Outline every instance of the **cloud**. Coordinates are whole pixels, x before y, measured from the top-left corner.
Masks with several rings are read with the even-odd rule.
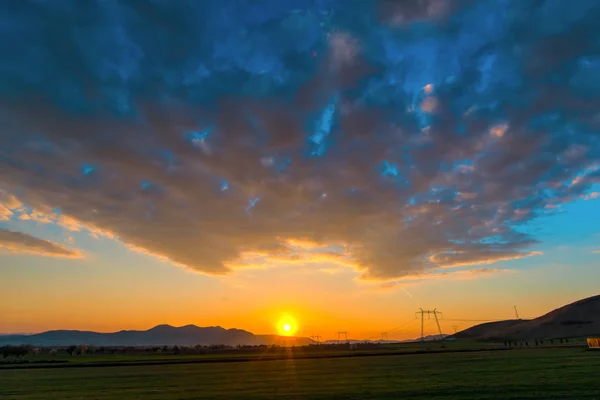
[[[4,190],[0,190],[0,204],[1,204],[7,209],[18,209],[22,207],[23,206],[21,202],[13,195]]]
[[[6,221],[11,219],[14,214],[13,209],[19,209],[22,205],[18,200],[18,199],[9,193],[5,191],[0,189],[0,221]]]
[[[4,229],[0,229],[0,249],[4,249],[16,253],[26,253],[52,257],[73,258],[82,258],[83,256],[79,250],[73,249],[69,249],[57,243],[52,242],[48,240],[40,239],[25,233]]]
[[[600,118],[599,43],[593,39],[600,11],[594,0],[567,3],[546,1],[531,10],[523,1],[478,1],[356,2],[349,8],[345,2],[272,1],[256,2],[219,1],[127,3],[114,1],[31,2],[7,11],[7,24],[0,24],[0,37],[20,37],[19,41],[0,41],[4,55],[0,64],[0,154],[0,181],[11,206],[2,200],[1,217],[57,224],[70,232],[83,231],[120,240],[131,248],[201,273],[226,275],[238,268],[299,264],[320,268],[351,267],[365,279],[382,281],[425,274],[456,264],[475,270],[481,265],[533,255],[539,240],[521,227],[552,209],[587,194],[600,179]]]
[[[13,213],[11,210],[4,206],[5,205],[0,204],[0,221],[4,221],[9,220]]]
[[[484,250],[484,251],[455,252],[455,251],[433,255],[430,260],[441,268],[449,268],[462,267],[476,265],[487,265],[502,261],[508,261],[537,255],[541,255],[544,253],[538,251],[526,252],[516,252],[512,253],[505,251]]]

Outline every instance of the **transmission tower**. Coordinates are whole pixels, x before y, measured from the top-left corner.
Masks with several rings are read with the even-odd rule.
[[[517,320],[521,320],[520,319],[516,305],[514,307],[515,315]]]
[[[342,338],[343,337],[346,342],[348,342],[348,338],[347,331],[338,331],[338,343],[340,343]]]
[[[315,335],[308,337],[315,342],[320,343],[321,341],[321,336],[319,335]]]
[[[431,319],[431,315],[433,315],[438,329],[439,335],[441,341],[443,338],[443,336],[439,322],[438,315],[442,318],[442,313],[436,309],[430,310],[425,310],[421,309],[415,313],[417,319],[420,313],[421,323],[421,341],[424,342],[424,315],[428,315],[428,319]]]
[[[457,328],[459,327],[455,325],[452,326],[456,335],[457,332]]]
[[[388,340],[388,334],[387,332],[383,332],[381,333],[381,337],[380,341],[384,341]]]

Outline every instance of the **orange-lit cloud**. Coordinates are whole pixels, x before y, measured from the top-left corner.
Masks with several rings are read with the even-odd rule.
[[[495,137],[499,138],[503,137],[508,128],[508,124],[499,124],[501,125],[496,125],[491,128],[490,130],[490,134]]]
[[[537,255],[543,255],[543,253],[539,251],[523,252],[516,252],[511,254],[501,253],[496,253],[492,251],[487,251],[483,252],[477,253],[453,252],[441,253],[430,256],[430,261],[442,268],[448,268],[463,267],[477,265],[487,265],[502,261],[514,260]]]
[[[4,206],[5,205],[0,204],[0,221],[4,221],[9,220],[13,213],[11,210]]]
[[[593,192],[589,194],[584,196],[583,198],[586,200],[596,199],[600,198],[600,192]]]
[[[429,96],[424,98],[420,105],[421,110],[424,112],[431,113],[435,111],[437,109],[438,105],[438,101],[435,97]]]
[[[0,204],[9,209],[18,209],[22,207],[23,206],[22,204],[15,196],[8,192],[4,190],[0,189]]]
[[[22,232],[0,229],[0,248],[14,253],[25,253],[45,256],[67,258],[82,258],[83,254],[77,249],[70,249],[57,243],[48,240],[40,239]]]
[[[0,221],[9,219],[10,217],[17,216],[18,220],[35,222],[42,224],[55,224],[68,231],[75,232],[85,231],[91,236],[95,238],[102,236],[115,239],[117,237],[110,232],[82,222],[74,218],[67,215],[59,214],[54,213],[49,207],[42,205],[38,208],[29,208],[16,197],[10,193],[0,190]]]

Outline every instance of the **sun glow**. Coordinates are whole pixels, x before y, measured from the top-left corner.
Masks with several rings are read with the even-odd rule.
[[[280,335],[286,336],[290,336],[296,333],[298,329],[298,327],[295,319],[288,315],[283,315],[279,320],[277,324],[277,330]]]

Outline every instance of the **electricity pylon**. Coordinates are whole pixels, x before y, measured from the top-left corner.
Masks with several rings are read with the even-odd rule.
[[[417,319],[419,314],[420,314],[421,318],[421,341],[424,342],[424,315],[427,314],[429,320],[431,317],[431,315],[433,315],[437,325],[439,334],[441,340],[443,339],[443,335],[441,329],[438,318],[438,315],[442,316],[441,312],[437,311],[437,309],[430,310],[426,310],[420,309],[421,310],[415,313]]]
[[[380,341],[383,341],[388,340],[388,336],[387,332],[382,332],[381,335],[381,337]]]
[[[341,338],[344,337],[345,341],[348,342],[348,340],[347,331],[338,331],[338,343],[342,342],[341,341]]]
[[[514,307],[515,315],[517,320],[521,320],[520,319],[516,305]]]

